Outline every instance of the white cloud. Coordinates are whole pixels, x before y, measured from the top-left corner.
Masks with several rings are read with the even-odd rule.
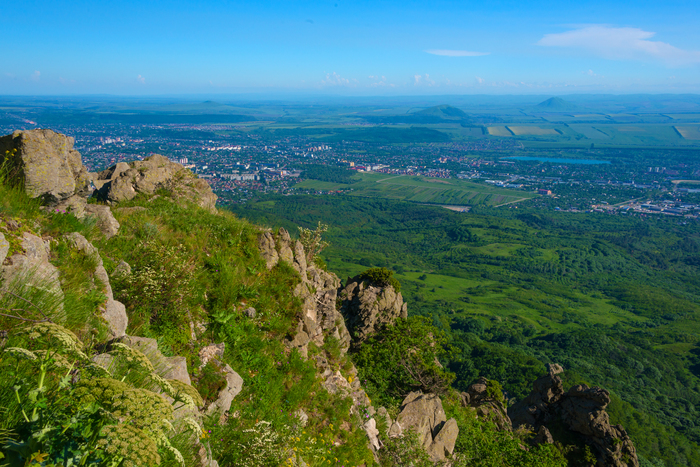
[[[335,72],[326,74],[326,79],[321,81],[321,86],[353,86],[356,80],[352,80],[342,77]]]
[[[423,76],[419,75],[414,75],[414,86],[431,86],[435,85],[435,81],[431,80],[428,73]]]
[[[137,81],[142,84],[145,84],[145,78],[141,75],[139,74],[137,78]]]
[[[550,47],[568,47],[588,50],[606,59],[641,60],[656,60],[674,66],[700,64],[700,51],[691,51],[680,49],[664,42],[650,40],[656,33],[642,30],[638,28],[620,27],[612,27],[605,25],[593,25],[561,33],[547,34],[537,42],[538,45]]]
[[[37,82],[40,80],[40,75],[41,75],[40,71],[36,70],[38,71],[34,71],[30,77],[31,80]]]
[[[483,78],[476,76],[478,77],[475,77],[477,82],[480,84],[483,84],[485,80]]]
[[[489,52],[480,52],[460,50],[431,49],[425,51],[430,54],[442,56],[457,57],[472,57],[489,55]]]

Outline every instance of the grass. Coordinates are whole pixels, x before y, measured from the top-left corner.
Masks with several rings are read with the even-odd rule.
[[[516,136],[529,135],[543,136],[548,135],[560,135],[555,129],[549,128],[543,128],[536,126],[512,126],[510,125],[506,127]]]
[[[686,140],[700,140],[700,126],[675,126],[676,131]]]
[[[513,136],[514,134],[505,126],[489,126],[488,129],[488,134],[494,136]]]

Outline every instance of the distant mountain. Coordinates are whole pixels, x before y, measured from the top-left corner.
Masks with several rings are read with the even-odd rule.
[[[468,115],[460,109],[444,104],[425,109],[420,111],[414,112],[411,114],[418,116],[429,116],[438,117],[442,119],[454,120],[455,119],[464,119],[468,118]]]
[[[458,108],[444,104],[412,112],[404,115],[384,116],[369,116],[363,117],[368,121],[374,123],[390,123],[394,124],[398,123],[411,124],[436,124],[448,122],[457,123],[468,124],[472,121],[467,114]]]
[[[550,111],[569,111],[579,109],[577,105],[570,102],[564,100],[558,97],[553,97],[536,105],[537,109],[542,109]]]

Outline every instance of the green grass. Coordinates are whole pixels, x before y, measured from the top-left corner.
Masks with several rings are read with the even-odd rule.
[[[480,204],[487,205],[497,205],[531,198],[537,195],[528,192],[503,189],[456,179],[446,179],[404,175],[396,175],[377,173],[360,173],[352,177],[358,181],[350,185],[331,183],[312,180],[306,180],[294,186],[301,189],[334,190],[351,189],[350,196],[363,197],[374,197],[408,201],[418,203],[471,206]]]

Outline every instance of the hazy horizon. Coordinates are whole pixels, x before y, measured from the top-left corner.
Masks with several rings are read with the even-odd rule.
[[[561,3],[500,1],[474,4],[452,1],[422,2],[372,1],[280,2],[208,2],[166,1],[109,3],[80,1],[61,2],[38,0],[7,5],[2,9],[5,18],[0,53],[0,95],[70,95],[101,94],[130,96],[216,94],[297,94],[355,96],[394,96],[500,94],[564,95],[581,93],[630,94],[700,93],[700,32],[697,27],[700,4],[683,0],[661,3],[644,0],[634,4],[589,0]]]

